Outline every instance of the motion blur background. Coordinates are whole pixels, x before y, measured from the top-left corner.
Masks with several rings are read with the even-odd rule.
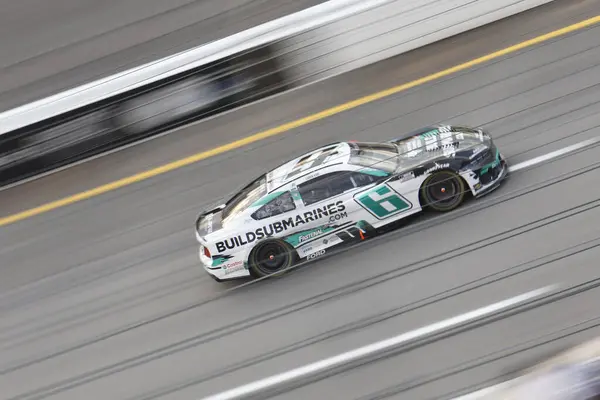
[[[416,340],[392,351],[268,395],[284,399],[448,399],[524,375],[522,370],[552,356],[552,381],[573,395],[575,385],[593,390],[598,369],[596,360],[598,328],[600,213],[596,144],[517,172],[495,193],[447,216],[424,215],[405,228],[272,281],[218,284],[205,274],[198,262],[192,224],[199,211],[223,199],[255,176],[306,150],[337,140],[358,139],[382,141],[435,122],[485,126],[512,165],[600,136],[600,21],[564,28],[600,15],[600,0],[431,0],[389,1],[230,0],[174,1],[0,0],[0,184],[0,399],[197,399],[433,323],[549,285],[557,286],[547,295],[481,320]],[[262,140],[240,140],[349,101],[407,83],[411,84],[353,108],[340,107],[319,118],[293,124]],[[129,179],[132,175],[198,154],[209,154],[164,173]],[[534,38],[533,42],[421,81],[414,81]],[[548,393],[526,392],[515,398],[551,398]],[[508,392],[495,392],[484,398],[509,398]],[[582,343],[587,345],[573,353],[560,353]],[[232,143],[227,152],[211,150]],[[287,17],[282,24],[260,25]],[[533,389],[555,390],[543,383]]]

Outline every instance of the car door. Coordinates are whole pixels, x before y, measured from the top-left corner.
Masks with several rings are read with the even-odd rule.
[[[366,209],[353,200],[353,195],[367,187],[375,185],[382,177],[355,171],[336,171],[321,175],[298,185],[297,189],[305,210],[304,214],[310,219],[305,226],[301,236],[298,241],[298,245],[309,242],[313,242],[317,239],[326,238],[328,247],[337,243],[340,235],[332,236],[339,232],[352,236],[355,231],[348,228],[355,227],[361,220],[372,219]]]
[[[360,191],[354,195],[355,201],[371,215],[373,219],[371,223],[374,227],[382,226],[396,220],[417,212],[421,210],[419,202],[419,186],[422,179],[415,179],[411,172],[404,175],[396,176]]]

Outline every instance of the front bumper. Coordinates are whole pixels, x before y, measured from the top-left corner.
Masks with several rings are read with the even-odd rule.
[[[478,198],[488,194],[496,189],[500,186],[502,182],[508,175],[508,165],[501,153],[499,157],[500,160],[499,165],[493,168],[490,168],[486,175],[480,177],[480,186],[474,190],[474,196]]]

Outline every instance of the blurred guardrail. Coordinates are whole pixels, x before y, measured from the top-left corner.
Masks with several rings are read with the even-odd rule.
[[[452,400],[525,400],[536,399],[569,400],[581,399],[592,400],[600,398],[600,337],[596,337],[568,348],[521,371],[519,376],[499,384]],[[588,330],[581,326],[577,326],[581,331]],[[594,318],[594,327],[597,327],[597,318]],[[559,331],[564,335],[565,330]]]
[[[333,0],[210,43],[5,112],[0,114],[0,185],[4,185],[90,156],[195,120],[201,119],[295,87],[331,77],[414,49],[552,1],[548,0]]]

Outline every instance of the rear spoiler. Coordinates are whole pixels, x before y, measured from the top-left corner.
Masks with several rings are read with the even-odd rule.
[[[198,215],[198,219],[199,219],[206,216],[210,214],[216,213],[216,212],[220,211],[225,208],[226,204],[222,204],[212,209],[203,211],[202,213]]]
[[[203,219],[209,215],[217,213],[225,208],[226,204],[222,204],[218,206],[209,210],[206,210],[201,213],[197,216],[195,224],[195,228],[197,233],[200,234],[199,230],[200,228],[200,224]]]

